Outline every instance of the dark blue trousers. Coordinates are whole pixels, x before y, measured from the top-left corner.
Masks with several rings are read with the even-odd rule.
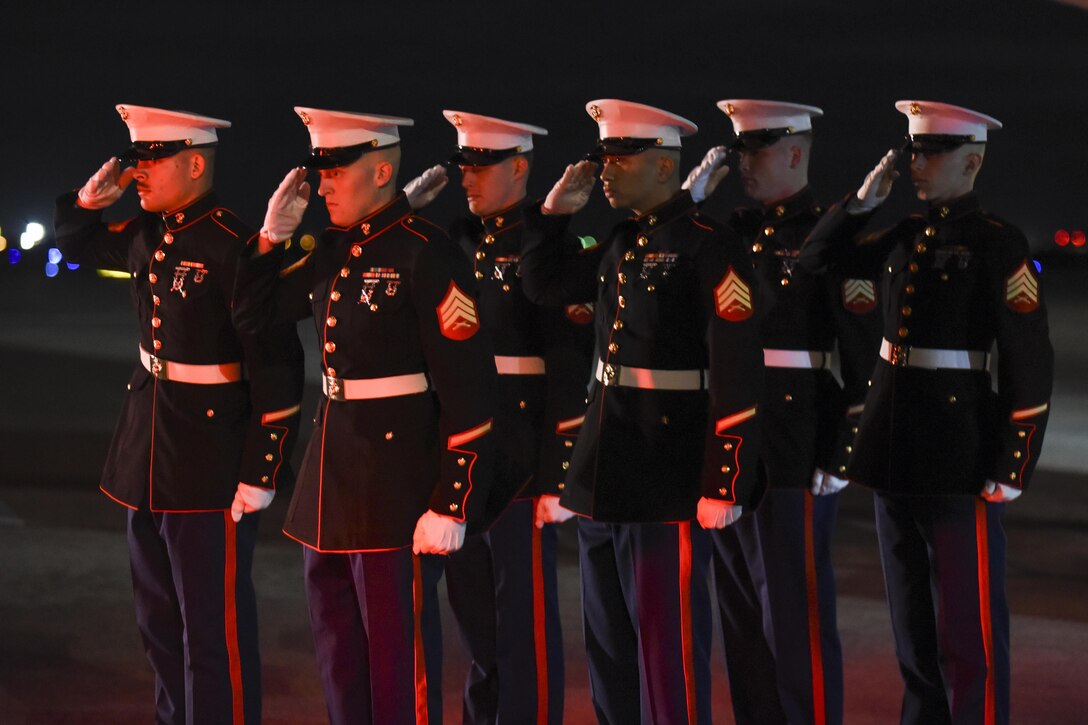
[[[464,690],[463,722],[467,724],[513,723],[546,725],[563,723],[564,673],[561,629],[558,608],[556,560],[557,537],[554,524],[538,530],[533,523],[534,500],[530,499],[515,499],[487,532],[467,538],[463,548],[448,557],[446,569],[447,592],[454,617],[471,660]]]
[[[436,586],[442,574],[443,556],[414,556],[410,548],[358,553],[322,553],[304,546],[304,574],[318,667],[331,725],[411,725],[415,723],[441,723],[441,635]]]
[[[712,630],[707,574],[710,552],[709,535],[696,523],[609,524],[578,518],[584,629],[592,698],[598,721],[609,725],[656,724],[710,725],[711,721],[710,675],[709,664]]]
[[[899,666],[905,688],[900,723],[933,725],[1008,723],[1010,676],[1009,617],[1005,581],[1006,540],[1002,524],[1005,504],[988,503],[974,496],[912,497],[876,493],[874,501],[878,536]]]
[[[838,495],[814,496],[807,489],[769,489],[753,514],[722,530],[713,532],[715,578],[735,721],[740,724],[807,723],[841,723],[843,719],[843,664],[836,617],[836,591],[831,556],[831,537],[838,510]]]
[[[156,723],[174,725],[256,724],[261,721],[261,684],[256,603],[251,570],[259,516],[246,514],[236,526],[228,512],[156,513],[144,508],[129,510],[127,531],[137,622],[156,681]]]

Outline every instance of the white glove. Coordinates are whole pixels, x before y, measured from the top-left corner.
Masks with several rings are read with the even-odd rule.
[[[819,496],[837,493],[848,485],[848,480],[837,477],[817,467],[814,472],[812,480],[811,491],[814,495]]]
[[[562,176],[555,184],[547,196],[542,206],[542,213],[550,215],[566,215],[573,214],[582,209],[588,201],[592,190],[596,182],[596,176],[597,164],[591,161],[583,160],[575,164],[567,166]]]
[[[237,490],[231,508],[231,516],[235,523],[239,522],[244,514],[253,513],[267,508],[273,500],[275,494],[274,490],[252,486],[239,482]]]
[[[121,171],[119,160],[115,157],[111,157],[84,185],[77,194],[78,205],[84,208],[95,210],[105,208],[115,203],[122,195],[132,180],[135,170],[132,166]]]
[[[738,520],[742,513],[742,506],[704,497],[699,500],[697,508],[697,520],[704,529],[722,529]]]
[[[412,209],[417,210],[422,209],[433,201],[449,181],[446,168],[439,164],[425,170],[420,176],[413,179],[404,186],[403,190]]]
[[[310,193],[310,184],[305,180],[306,171],[303,167],[290,170],[269,200],[261,234],[273,243],[280,243],[290,238],[300,224],[308,204]]]
[[[885,201],[891,189],[892,184],[899,174],[894,168],[898,153],[895,149],[888,151],[876,166],[865,178],[854,199],[850,201],[847,211],[856,214],[866,213],[874,209]]]
[[[688,191],[695,202],[700,203],[712,194],[720,182],[729,172],[730,168],[726,164],[728,149],[724,146],[717,146],[710,149],[705,155],[703,159],[688,175],[681,188]]]
[[[543,528],[544,524],[561,523],[568,520],[574,516],[574,512],[562,506],[559,502],[559,496],[545,494],[540,496],[536,501],[534,509],[534,520],[537,528]]]
[[[1021,495],[1022,490],[1000,483],[995,482],[991,480],[987,480],[980,495],[984,500],[995,503],[1013,501]]]
[[[465,524],[450,517],[427,510],[418,520],[413,536],[413,554],[447,554],[459,550],[463,544],[465,533]]]

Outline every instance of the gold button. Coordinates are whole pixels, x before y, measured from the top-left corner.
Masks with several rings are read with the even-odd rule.
[[[614,330],[619,330],[623,329],[624,325],[623,321],[618,319],[614,321],[613,326],[612,326]]]
[[[336,372],[335,368],[331,367],[327,368],[327,376],[330,377],[336,377]]]
[[[790,282],[789,278],[785,277],[782,277],[780,281],[781,286],[787,286],[791,283]]]
[[[572,448],[573,446],[573,442],[569,440],[565,440],[567,441],[564,441],[564,446],[567,448]]]
[[[731,472],[731,468],[727,465],[721,467],[721,472],[723,473],[727,473]]]
[[[915,289],[914,285],[910,284],[909,284],[905,286],[904,290],[906,294],[910,295],[914,293]]]
[[[267,461],[272,462],[274,459],[274,455],[270,453],[265,455],[266,462]]]
[[[851,445],[847,445],[846,447],[845,445],[845,451],[848,453],[852,453],[852,447]]]
[[[312,301],[313,299],[313,294],[311,291],[308,295],[309,300]]]
[[[159,296],[153,294],[152,299],[154,305],[157,306],[160,304],[160,300]]]
[[[663,416],[662,415],[661,420],[662,425],[669,425],[669,420],[668,416]]]
[[[936,233],[935,227],[931,226],[927,226],[924,231],[925,235],[928,237],[933,237]]]
[[[1009,475],[1009,479],[1011,480],[1015,480],[1017,476],[1018,475],[1014,472],[1011,472]]]
[[[277,441],[279,437],[277,433],[271,433],[270,436],[270,440],[275,441]]]
[[[618,275],[618,280],[620,284],[625,284],[627,281],[627,276],[625,273],[621,272]]]
[[[647,288],[647,292],[653,293],[656,289],[655,285],[651,284],[648,284],[646,290]]]
[[[449,507],[449,508],[451,512],[456,512],[460,506],[456,503],[451,503]]]
[[[949,276],[947,272],[942,272],[940,275],[940,280],[943,281],[947,281],[949,280]]]
[[[206,416],[209,418],[213,418],[215,414],[215,410],[210,408],[206,410]]]
[[[1024,431],[1018,431],[1018,437],[1022,438],[1026,437],[1026,432]]]
[[[129,383],[130,384],[126,384],[126,389],[130,391],[131,389],[131,384]]]
[[[392,440],[394,437],[394,433],[391,431],[389,431],[385,433],[385,439],[388,440]]]
[[[908,270],[912,273],[917,273],[919,269],[919,265],[915,262],[911,262],[908,266]]]
[[[502,287],[502,291],[505,292],[509,292],[511,288],[509,284],[503,284]]]
[[[600,283],[604,283],[606,280],[605,274],[604,276],[603,274],[598,277]]]
[[[951,404],[955,404],[957,401],[957,399],[955,395],[950,395],[948,398],[948,402]]]
[[[624,308],[626,303],[625,299],[623,296],[619,296],[618,299],[618,305],[620,308]]]
[[[163,261],[165,258],[165,254],[163,250],[160,249],[155,251],[154,257],[156,261]]]
[[[840,473],[844,473],[846,470],[846,466],[844,465],[840,465],[838,468],[838,469]]]
[[[650,226],[654,226],[657,222],[657,220],[656,216],[651,214],[647,218],[647,222]]]
[[[560,482],[557,487],[560,490],[564,490],[565,488],[565,484],[564,482]]]
[[[331,341],[327,341],[324,346],[324,350],[328,353],[332,353],[336,351],[336,346],[335,342]]]
[[[481,280],[484,278],[484,274],[480,271],[475,271],[475,276],[477,280]]]
[[[161,325],[161,319],[158,317],[153,317],[151,321],[152,327],[155,328],[159,328]]]
[[[941,218],[947,218],[951,210],[946,206],[942,206],[939,210],[939,214]]]
[[[886,270],[888,273],[892,273],[893,269],[894,268],[890,265],[888,266],[887,266]]]
[[[640,247],[644,247],[648,244],[649,240],[647,236],[643,235],[639,235],[637,238],[637,245]]]
[[[731,442],[727,442],[723,444],[723,449],[727,451],[731,451],[734,447],[732,443]]]
[[[345,278],[349,276],[350,272],[349,268],[345,267],[341,269],[339,273],[340,277]]]
[[[361,245],[356,244],[351,246],[351,255],[355,257],[359,257],[362,253],[362,249]]]
[[[785,393],[784,399],[786,402],[790,402],[794,399],[793,398],[792,394],[787,393],[786,395]]]
[[[570,461],[563,461],[561,465],[562,469],[565,470],[569,470],[570,465]]]
[[[459,490],[463,487],[463,483],[459,481],[455,481],[454,483],[453,481],[453,487],[455,490]]]
[[[164,243],[169,245],[173,243],[174,239],[173,235],[170,233],[166,233],[163,237]]]
[[[905,317],[909,317],[912,313],[912,308],[909,306],[903,306],[901,309],[901,314]]]
[[[492,234],[487,234],[484,238],[484,242],[489,245],[493,244],[495,242],[495,238]]]
[[[776,216],[781,217],[785,215],[786,209],[784,205],[778,205],[775,209]]]
[[[157,339],[153,341],[153,348],[156,350],[160,350],[162,346],[162,342],[161,341]]]
[[[898,336],[901,338],[906,338],[909,334],[909,329],[906,327],[900,327],[898,330]]]
[[[771,226],[768,226],[763,229],[763,234],[766,236],[773,236],[775,232],[775,228]]]
[[[475,257],[477,260],[481,260],[485,259],[486,255],[485,254],[482,250],[480,250],[475,253]]]
[[[266,483],[269,481],[269,477],[266,475],[261,477],[261,481],[262,483]]]
[[[527,405],[526,401],[523,400],[518,402],[520,403],[518,404],[520,409],[526,409]]]
[[[153,284],[157,283],[157,275],[154,273],[149,273],[148,278],[149,282]]]
[[[466,459],[463,457],[461,457],[457,459],[457,464],[462,467],[466,465]]]
[[[1022,456],[1022,452],[1017,450],[1013,452],[1013,457],[1017,459],[1021,458]]]
[[[858,428],[859,427],[855,426],[851,428],[853,434],[857,434],[858,432]]]
[[[761,243],[757,242],[753,243],[751,249],[753,253],[758,253],[762,251],[763,247]]]
[[[608,346],[609,352],[615,354],[620,348],[618,343],[614,342],[610,342]]]
[[[627,250],[624,255],[624,261],[631,261],[635,259],[635,253],[631,250]]]
[[[723,487],[724,488],[719,488],[719,494],[723,496],[727,495],[728,491],[728,489]]]
[[[504,218],[501,216],[499,216],[495,218],[495,223],[497,227],[501,228],[504,224]]]
[[[916,244],[915,251],[919,254],[924,254],[927,249],[927,245],[923,242],[919,242]]]
[[[337,324],[337,318],[334,316],[329,316],[326,321],[326,324],[330,327],[335,327]]]
[[[331,296],[332,301],[339,301],[341,297],[341,293],[337,290],[333,290],[330,296]]]
[[[374,312],[378,311],[379,307],[376,303],[372,303],[369,307],[372,312]]]

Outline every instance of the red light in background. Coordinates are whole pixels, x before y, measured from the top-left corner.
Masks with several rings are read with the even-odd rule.
[[[1070,236],[1069,232],[1063,229],[1058,229],[1054,235],[1054,240],[1057,245],[1064,247],[1070,242]]]
[[[1077,230],[1072,233],[1070,240],[1071,244],[1076,247],[1081,247],[1085,246],[1086,240],[1086,236],[1084,231]]]

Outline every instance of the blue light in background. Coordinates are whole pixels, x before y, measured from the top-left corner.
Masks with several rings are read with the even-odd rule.
[[[48,249],[47,254],[47,261],[52,264],[57,265],[61,262],[62,258],[62,254],[58,248],[53,247]]]
[[[71,262],[65,262],[67,269],[71,270],[75,270],[79,269],[80,264]]]
[[[51,262],[45,263],[45,275],[50,278],[54,277],[58,274],[59,268],[57,264]]]
[[[1037,272],[1041,273],[1042,269],[1042,265],[1040,261],[1037,259],[1032,259],[1033,263],[1037,271]]]
[[[18,263],[22,257],[21,251],[15,248],[10,248],[8,251],[8,259],[9,263],[13,265]]]

